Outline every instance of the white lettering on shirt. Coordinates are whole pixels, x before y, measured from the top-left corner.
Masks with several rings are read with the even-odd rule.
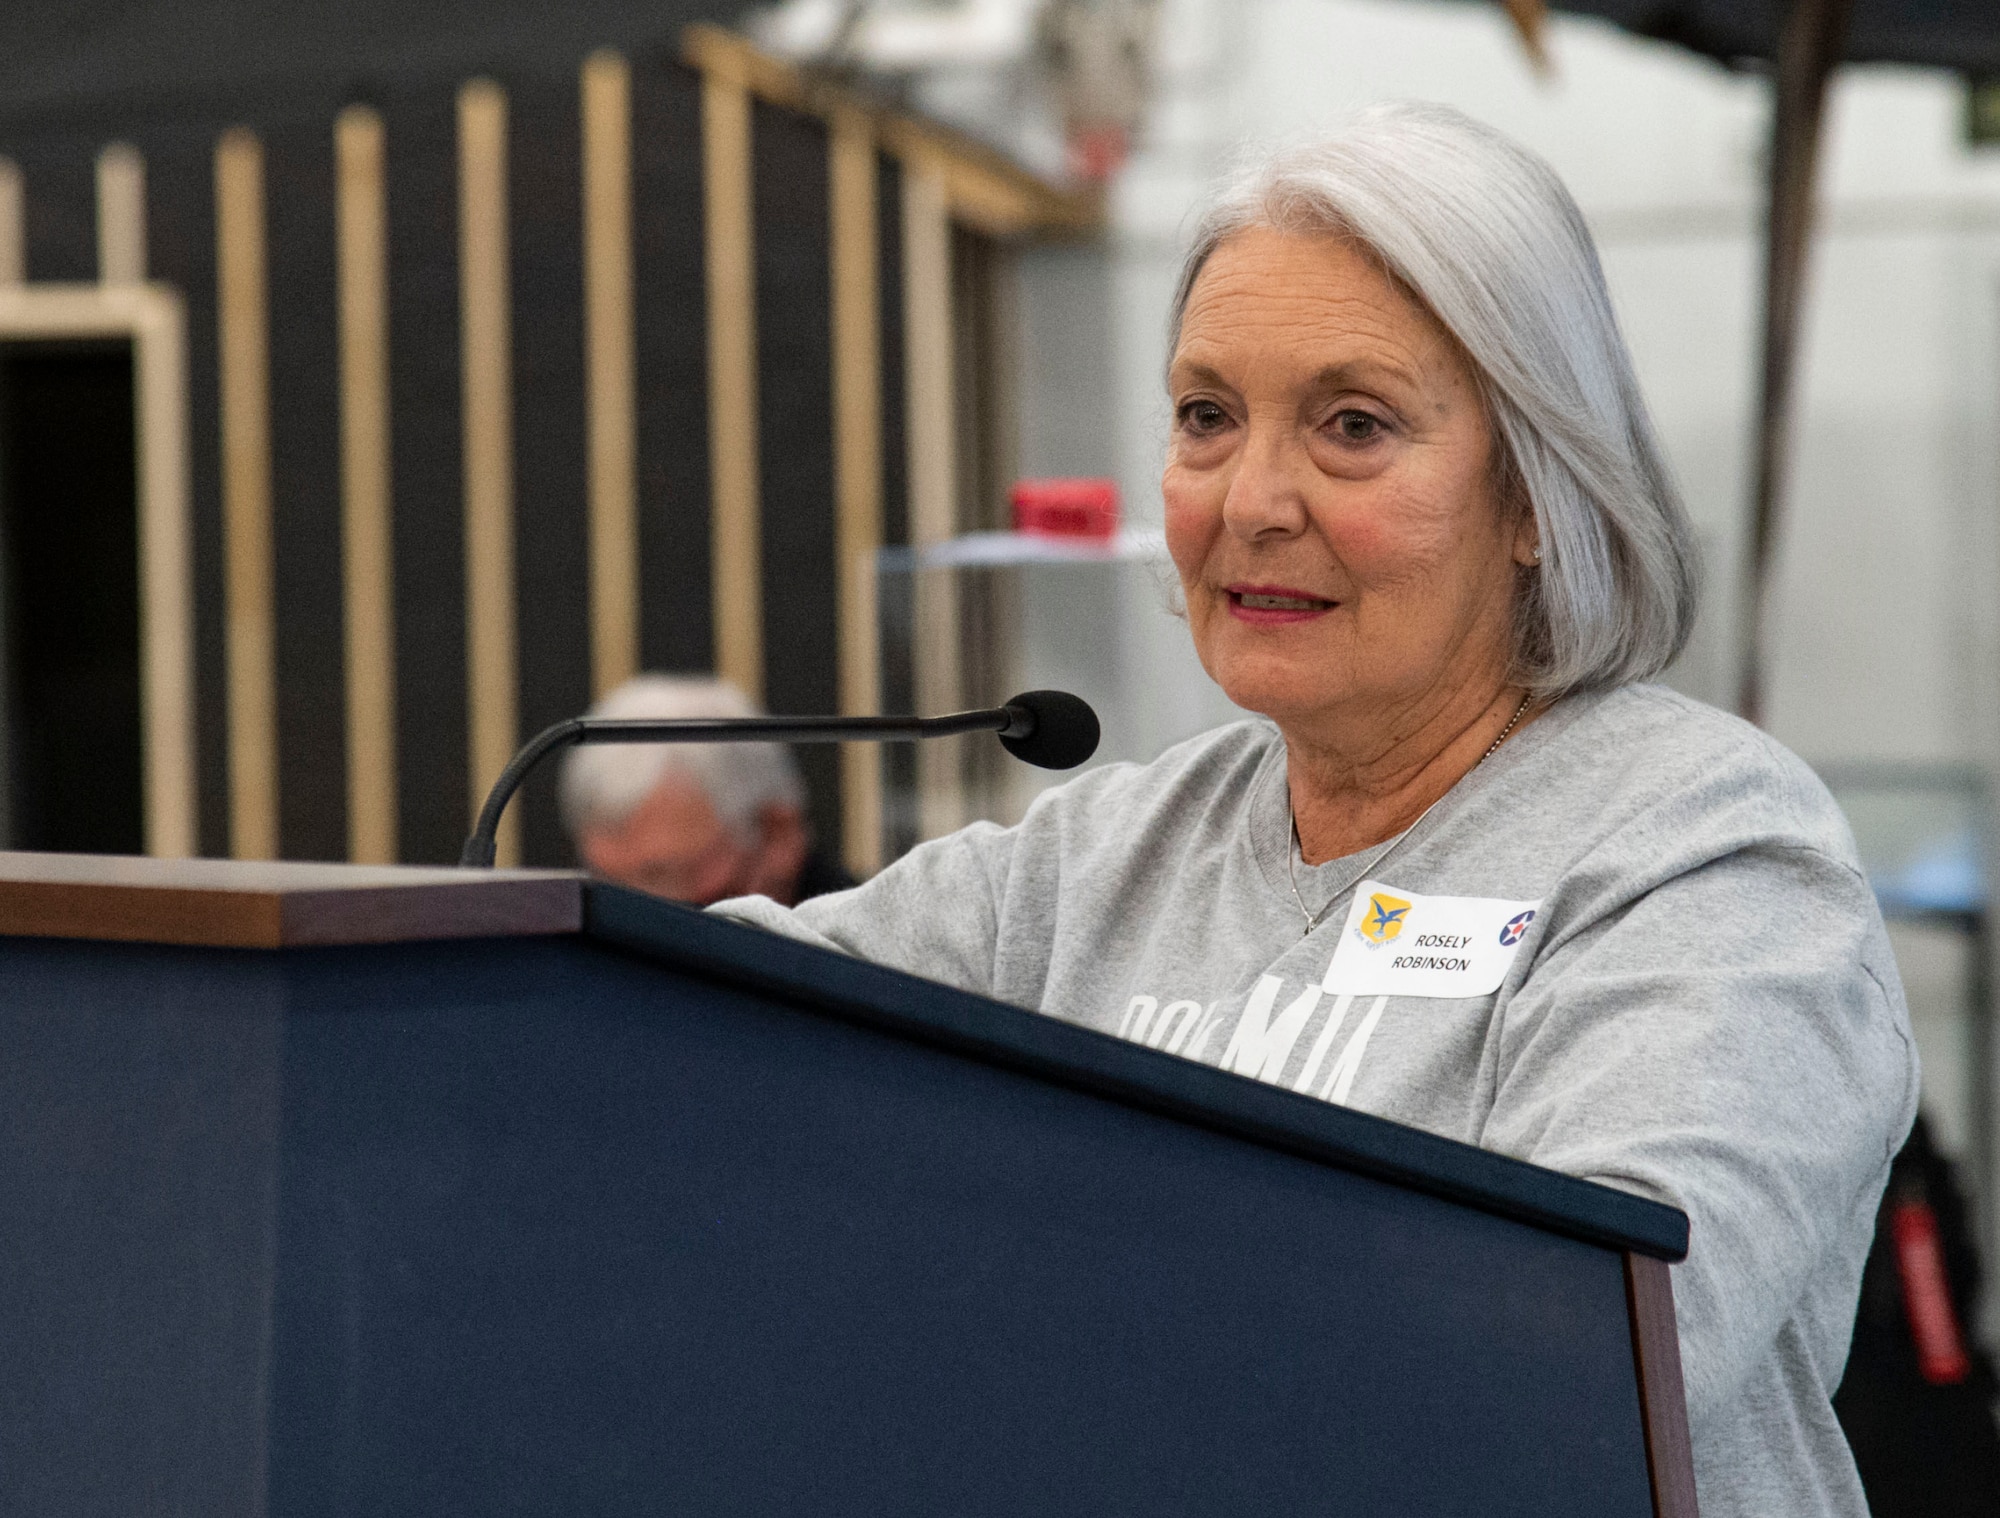
[[[1308,986],[1273,1023],[1266,1024],[1283,983],[1280,977],[1263,975],[1244,1008],[1222,1060],[1222,1068],[1276,1083],[1292,1050],[1322,996],[1320,986]]]
[[[1220,1069],[1283,1085],[1286,1066],[1325,996],[1322,985],[1308,985],[1273,1019],[1285,983],[1279,976],[1262,975],[1247,1000],[1219,1064]],[[1289,1083],[1292,1090],[1345,1106],[1369,1042],[1390,997],[1378,994],[1322,1082],[1319,1078],[1356,997],[1350,994],[1334,998],[1297,1076]],[[1119,1035],[1146,1046],[1201,1062],[1213,1034],[1225,1020],[1193,1000],[1174,1000],[1162,1007],[1157,997],[1133,995],[1119,1023]]]

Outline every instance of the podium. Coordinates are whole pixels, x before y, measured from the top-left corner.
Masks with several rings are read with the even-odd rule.
[[[150,1513],[312,1518],[322,1514],[1357,1515],[1693,1515],[1693,1487],[1668,1268],[1687,1242],[1676,1210],[911,977],[564,874],[9,855],[0,865],[0,1511],[55,1517]]]

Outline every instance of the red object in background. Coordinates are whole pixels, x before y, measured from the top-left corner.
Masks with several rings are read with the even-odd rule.
[[[1907,1313],[1923,1379],[1936,1386],[1963,1382],[1970,1373],[1971,1363],[1950,1294],[1939,1229],[1933,1209],[1923,1200],[1900,1200],[1892,1213],[1892,1234]]]
[[[1105,185],[1123,165],[1129,153],[1130,143],[1128,134],[1123,127],[1113,124],[1073,127],[1068,140],[1069,169],[1073,176],[1089,184]]]
[[[1108,479],[1069,478],[1017,481],[1010,494],[1015,530],[1047,536],[1107,540],[1115,536],[1119,526],[1119,497],[1116,483]]]

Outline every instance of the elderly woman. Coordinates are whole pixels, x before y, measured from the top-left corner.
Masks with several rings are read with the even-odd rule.
[[[1694,612],[1691,533],[1651,431],[1584,221],[1552,171],[1528,152],[1449,110],[1407,107],[1376,111],[1339,139],[1279,156],[1227,187],[1202,219],[1173,308],[1166,530],[1202,663],[1250,719],[1181,745],[1147,767],[1104,767],[1041,797],[1016,829],[979,825],[920,848],[861,888],[788,911],[746,899],[724,909],[752,921],[1287,1087],[1674,1204],[1692,1217],[1692,1250],[1676,1279],[1699,1497],[1705,1515],[1865,1514],[1864,1498],[1828,1397],[1839,1382],[1876,1204],[1916,1101],[1915,1061],[1895,965],[1842,818],[1808,768],[1757,730],[1648,681],[1682,647]]]

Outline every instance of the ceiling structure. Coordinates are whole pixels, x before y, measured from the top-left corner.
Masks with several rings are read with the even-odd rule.
[[[205,99],[282,103],[295,93],[312,98],[300,107],[317,114],[325,94],[364,95],[372,82],[428,75],[459,77],[483,71],[572,73],[577,58],[606,45],[638,58],[653,50],[677,55],[683,29],[692,22],[732,20],[744,7],[738,0],[367,0],[64,0],[59,4],[10,6],[6,46],[0,50],[0,120],[61,122],[62,118],[174,108]]]
[[[1976,75],[2000,73],[2000,7],[1991,0],[1854,0],[1841,58],[1848,63],[1897,63],[1949,68]],[[1636,34],[1668,41],[1729,64],[1775,61],[1788,7],[1775,0],[1550,0],[1554,11],[1603,17]]]

